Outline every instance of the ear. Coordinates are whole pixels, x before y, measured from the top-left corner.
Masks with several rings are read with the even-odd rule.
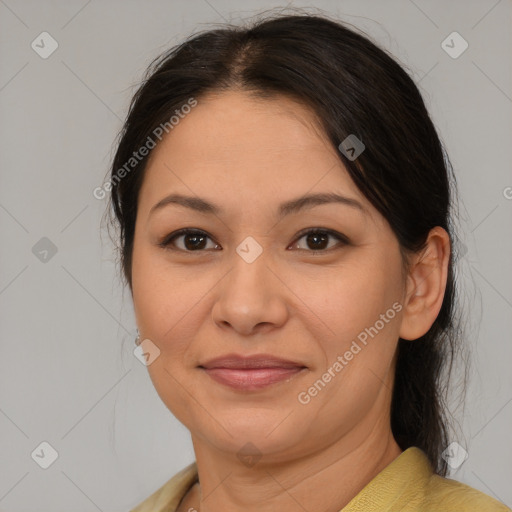
[[[424,335],[431,327],[438,315],[442,305],[445,291],[451,247],[448,232],[439,226],[435,226],[429,233],[425,249],[413,258],[407,278],[406,293],[404,304],[402,320],[399,335],[403,340],[415,340]]]

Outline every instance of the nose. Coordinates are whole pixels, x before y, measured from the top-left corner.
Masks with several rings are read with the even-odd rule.
[[[238,254],[234,252],[232,268],[215,289],[216,296],[212,310],[213,321],[221,328],[225,330],[233,329],[238,335],[249,336],[256,333],[269,332],[282,326],[286,321],[289,314],[286,296],[289,290],[276,275],[276,271],[269,267],[269,262],[264,252],[252,262],[247,261]]]

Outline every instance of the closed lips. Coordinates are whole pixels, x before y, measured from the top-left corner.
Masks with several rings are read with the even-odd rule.
[[[208,369],[218,368],[246,370],[254,369],[275,368],[293,369],[294,368],[305,368],[303,364],[296,362],[266,355],[260,355],[248,357],[230,355],[210,360],[198,366]]]

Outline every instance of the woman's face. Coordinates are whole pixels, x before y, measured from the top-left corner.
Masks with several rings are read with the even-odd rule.
[[[138,201],[132,271],[135,314],[142,340],[149,339],[161,352],[147,367],[158,394],[175,416],[190,430],[193,438],[223,452],[242,453],[248,441],[269,460],[276,461],[318,450],[348,435],[353,445],[367,438],[378,421],[388,422],[395,354],[399,335],[404,287],[398,242],[388,224],[352,182],[337,153],[315,127],[311,112],[288,98],[257,100],[240,91],[204,96],[152,152]],[[245,357],[263,355],[291,361],[293,367],[267,370],[205,369],[211,359],[233,355]],[[173,202],[151,209],[172,193],[190,198],[189,207]],[[306,200],[307,196],[337,194],[351,200],[344,202]],[[182,234],[170,240],[169,234],[184,228],[202,232],[202,236]],[[306,234],[315,227],[322,233],[316,235]]]

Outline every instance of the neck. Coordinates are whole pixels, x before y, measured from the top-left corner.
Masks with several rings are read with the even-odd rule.
[[[279,463],[264,464],[264,457],[253,467],[244,466],[237,457],[226,457],[225,453],[212,450],[211,446],[192,436],[196,457],[200,483],[182,502],[178,510],[188,511],[192,508],[199,512],[225,511],[268,512],[279,510],[283,512],[295,512],[309,510],[339,511],[372,479],[396,458],[402,451],[392,436],[389,426],[389,417],[387,423],[376,417],[373,422],[369,421],[365,429],[358,428],[358,432],[350,432],[323,450],[298,459]]]

